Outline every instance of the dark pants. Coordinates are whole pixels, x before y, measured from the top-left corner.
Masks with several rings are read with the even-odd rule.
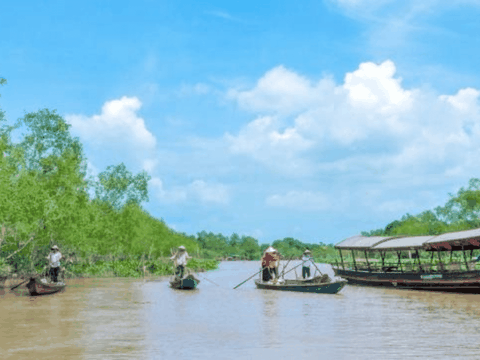
[[[272,277],[270,273],[270,269],[266,268],[264,268],[262,274],[262,280],[266,282],[268,282]]]
[[[176,269],[176,273],[175,274],[181,278],[183,278],[185,269],[184,265],[178,265]]]
[[[58,278],[60,267],[51,267],[50,269],[50,273],[51,281],[53,282],[57,282],[58,280]]]
[[[302,276],[304,280],[305,278],[310,277],[310,268],[308,267],[303,266],[302,269]]]

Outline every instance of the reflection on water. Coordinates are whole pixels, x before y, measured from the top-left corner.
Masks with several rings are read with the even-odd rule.
[[[258,270],[258,262],[226,262],[217,270],[203,275],[221,286],[203,280],[195,291],[172,290],[165,279],[158,281],[122,279],[108,279],[70,280],[66,292],[48,296],[31,298],[22,290],[0,293],[0,359],[7,359],[205,359],[255,359],[275,357],[279,359],[305,358],[364,359],[378,358],[383,359],[427,358],[442,359],[461,358],[480,359],[480,347],[477,343],[480,324],[480,295],[469,295],[348,286],[336,295],[299,293],[261,290],[256,289],[252,280],[233,291],[233,287]],[[320,265],[320,269],[333,276],[330,266]],[[296,277],[292,271],[288,277]]]

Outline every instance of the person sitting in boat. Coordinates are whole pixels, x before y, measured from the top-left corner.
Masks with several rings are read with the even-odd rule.
[[[48,261],[49,259],[50,273],[51,281],[56,283],[57,281],[58,283],[58,277],[60,270],[60,259],[62,259],[62,255],[59,250],[59,248],[55,245],[51,247],[51,251],[47,257]]]
[[[264,253],[261,260],[262,268],[262,279],[265,283],[266,282],[270,281],[275,273],[275,269],[277,260],[278,259],[277,250],[275,249],[271,246],[269,246],[264,252]]]
[[[173,255],[170,259],[174,261],[174,266],[175,264],[176,270],[175,275],[181,278],[183,278],[188,259],[191,259],[192,257],[188,255],[188,254],[185,247],[184,246],[180,246],[177,253]]]
[[[304,252],[301,259],[302,261],[302,275],[303,279],[310,278],[311,274],[310,269],[311,263],[312,265],[313,260],[311,257],[311,253],[308,249],[304,251]]]

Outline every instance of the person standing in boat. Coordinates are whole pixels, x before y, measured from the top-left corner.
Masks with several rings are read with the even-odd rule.
[[[310,250],[306,249],[304,252],[301,259],[302,261],[302,275],[303,279],[309,278],[311,276],[310,267],[313,261],[310,254],[311,254]]]
[[[58,277],[60,270],[60,259],[62,259],[62,255],[59,250],[59,248],[55,245],[51,247],[51,251],[47,257],[48,261],[49,259],[50,273],[51,281],[56,283],[57,281],[58,283]]]
[[[276,249],[275,249],[271,246],[269,246],[264,252],[264,253],[261,260],[262,270],[262,281],[267,282],[273,278],[274,271],[276,264],[277,258],[276,253]]]
[[[180,246],[177,253],[173,255],[170,259],[174,261],[174,266],[175,264],[176,270],[175,275],[181,278],[183,278],[188,259],[191,259],[192,257],[188,255],[188,254],[185,247],[184,246]]]

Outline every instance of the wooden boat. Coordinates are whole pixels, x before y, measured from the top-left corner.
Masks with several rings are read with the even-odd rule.
[[[274,290],[289,291],[304,292],[313,293],[334,294],[338,293],[347,283],[347,281],[343,280],[331,282],[324,282],[312,281],[313,279],[308,280],[284,280],[284,282],[279,282],[275,283],[269,282],[264,282],[260,280],[255,280],[255,283],[258,289]]]
[[[480,293],[480,270],[475,269],[476,262],[471,262],[473,251],[480,248],[480,228],[434,236],[401,237],[357,236],[346,239],[335,246],[340,255],[340,261],[334,267],[335,274],[344,278],[350,283],[354,284],[371,286],[394,287],[405,289],[459,292],[466,293]],[[386,264],[388,252],[396,253],[397,258],[395,263]],[[350,261],[346,261],[342,252],[346,250],[350,252]],[[430,259],[421,258],[420,253],[428,252]],[[357,257],[360,251],[365,259],[359,261]],[[457,261],[453,261],[454,252],[462,256],[456,256]]]
[[[173,276],[170,281],[170,286],[175,289],[186,290],[192,290],[196,288],[200,282],[200,280],[192,274],[188,275],[183,278],[179,278],[178,276]]]
[[[34,296],[41,295],[52,294],[58,292],[62,290],[67,286],[63,282],[53,283],[49,282],[45,279],[33,278],[32,276],[26,286],[29,291],[30,295]]]

